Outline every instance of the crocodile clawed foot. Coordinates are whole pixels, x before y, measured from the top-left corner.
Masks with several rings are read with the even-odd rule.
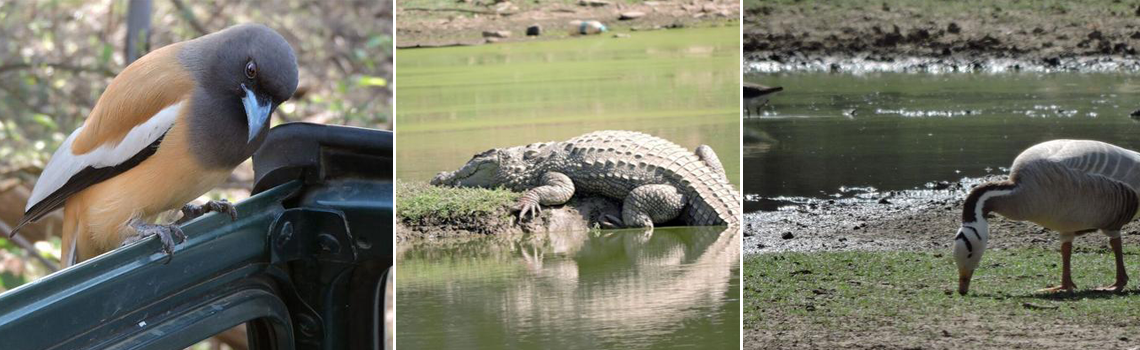
[[[197,218],[210,212],[226,213],[230,216],[232,221],[237,221],[237,216],[236,207],[231,203],[224,199],[216,201],[210,201],[202,205],[187,204],[182,207],[181,211],[183,215],[175,224],[182,224]]]
[[[601,217],[600,222],[602,228],[607,229],[618,229],[623,227],[621,219],[617,218],[616,216],[607,214]]]
[[[520,223],[525,218],[532,220],[540,214],[542,210],[541,205],[536,202],[526,201],[520,200],[518,204],[511,211],[518,211],[518,219]]]
[[[172,259],[175,246],[180,243],[185,242],[186,238],[184,232],[180,229],[178,225],[162,225],[143,223],[135,223],[131,225],[135,230],[135,235],[127,237],[122,244],[124,246],[152,236],[158,236],[162,244],[162,249],[168,256],[164,264],[168,264]]]

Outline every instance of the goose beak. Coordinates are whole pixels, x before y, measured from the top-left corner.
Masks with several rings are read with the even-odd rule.
[[[972,277],[973,271],[959,270],[959,280],[958,293],[963,296],[967,294],[969,289],[970,284]]]
[[[245,96],[241,98],[244,109],[247,116],[248,128],[248,138],[247,143],[251,142],[258,135],[268,122],[269,116],[272,110],[271,106],[270,99],[266,98],[260,98],[251,90],[242,83],[241,88],[245,91]]]

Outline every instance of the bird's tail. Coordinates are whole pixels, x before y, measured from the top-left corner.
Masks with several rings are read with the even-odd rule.
[[[24,227],[32,222],[29,216],[25,214],[21,219],[19,223],[9,232],[8,238],[12,238]]]
[[[61,267],[65,268],[73,265],[77,263],[77,248],[78,222],[77,213],[71,208],[65,206],[64,211],[64,217],[62,229],[61,250],[61,258],[60,256]]]

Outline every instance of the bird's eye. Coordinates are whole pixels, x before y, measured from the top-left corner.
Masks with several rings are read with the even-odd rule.
[[[256,77],[257,72],[257,68],[256,64],[252,61],[248,61],[245,68],[245,73],[248,79],[253,79]]]

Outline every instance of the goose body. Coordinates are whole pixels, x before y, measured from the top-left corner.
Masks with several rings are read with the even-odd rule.
[[[1077,140],[1055,140],[1036,145],[1028,149],[1016,158],[1011,169],[1010,182],[1016,185],[1011,194],[994,197],[992,207],[995,212],[1013,220],[1030,221],[1057,232],[1078,232],[1100,229],[1117,229],[1135,218],[1137,206],[1136,189],[1140,188],[1140,153],[1099,141]]]
[[[1062,284],[1050,291],[1074,290],[1069,267],[1072,240],[1077,236],[1088,232],[1099,231],[1108,236],[1117,258],[1117,282],[1107,289],[1122,290],[1127,281],[1120,245],[1120,228],[1137,217],[1140,200],[1136,189],[1140,189],[1140,153],[1103,142],[1086,140],[1054,140],[1035,145],[1025,150],[1014,160],[1009,180],[983,184],[973,189],[966,199],[962,215],[962,226],[955,237],[955,255],[959,268],[959,293],[964,294],[968,291],[969,281],[980,260],[989,237],[986,215],[992,212],[1016,221],[1030,221],[1061,234],[1063,263]]]

